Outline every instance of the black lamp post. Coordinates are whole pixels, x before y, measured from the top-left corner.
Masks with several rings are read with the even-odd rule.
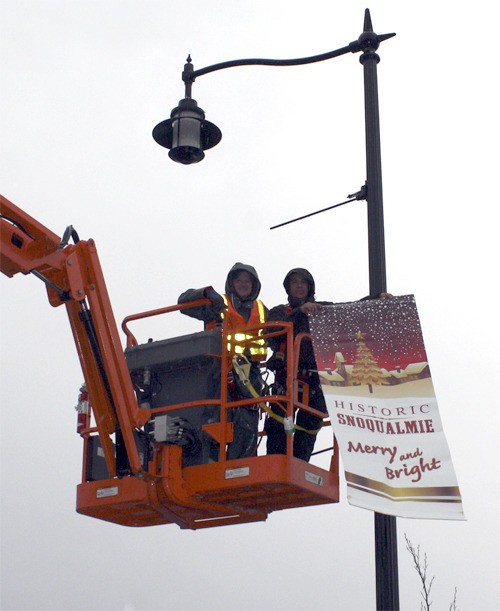
[[[185,84],[185,97],[171,113],[171,118],[158,124],[153,131],[153,137],[158,144],[170,149],[169,156],[175,161],[185,164],[197,163],[204,158],[204,151],[218,144],[222,136],[220,130],[214,125],[205,120],[205,114],[191,97],[192,85],[196,78],[205,74],[227,68],[248,65],[293,66],[323,61],[349,53],[361,52],[360,60],[364,69],[365,118],[367,179],[365,188],[368,213],[368,239],[370,296],[374,298],[386,290],[385,245],[384,234],[379,115],[378,100],[377,65],[380,59],[376,52],[381,42],[396,34],[377,35],[373,31],[369,10],[366,8],[363,32],[357,40],[340,49],[319,55],[289,60],[257,59],[243,59],[219,63],[199,70],[194,70],[189,56],[181,77]],[[382,611],[399,611],[396,517],[375,513],[375,550],[377,610]]]

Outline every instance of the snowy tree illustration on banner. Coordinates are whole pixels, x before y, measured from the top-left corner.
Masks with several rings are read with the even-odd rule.
[[[311,317],[310,324],[313,334],[314,350],[321,382],[327,386],[349,388],[352,393],[358,395],[375,395],[383,397],[392,397],[409,394],[408,383],[419,388],[413,389],[421,395],[433,394],[432,382],[415,302],[412,295],[383,300],[366,300],[323,307],[317,315]]]
[[[355,353],[351,379],[353,385],[368,385],[369,392],[373,393],[373,385],[386,384],[383,374],[371,352],[364,341],[367,334],[359,330],[356,334],[356,339],[359,343]]]

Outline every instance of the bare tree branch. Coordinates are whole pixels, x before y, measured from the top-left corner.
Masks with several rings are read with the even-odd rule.
[[[458,611],[456,604],[457,596],[457,587],[455,587],[454,593],[454,597],[452,603],[450,604],[449,611]]]
[[[406,547],[413,559],[414,566],[420,578],[422,585],[422,589],[421,593],[422,599],[420,607],[421,611],[429,611],[432,604],[430,597],[432,587],[435,577],[428,579],[428,569],[427,554],[424,554],[423,560],[421,559],[420,552],[420,546],[415,547],[405,533]],[[455,587],[453,600],[449,607],[449,611],[458,611],[457,604],[457,587]]]
[[[431,604],[430,595],[434,579],[434,575],[429,581],[427,574],[428,566],[426,553],[424,554],[424,558],[421,562],[420,555],[420,546],[414,547],[410,540],[405,533],[406,547],[413,559],[415,568],[419,576],[422,583],[422,588],[421,595],[423,599],[421,603],[421,609],[424,611],[430,611]]]

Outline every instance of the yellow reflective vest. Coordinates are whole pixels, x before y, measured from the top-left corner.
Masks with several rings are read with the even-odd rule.
[[[227,309],[221,313],[225,327],[228,333],[228,342],[227,348],[230,353],[237,354],[250,353],[253,360],[265,360],[267,353],[265,341],[262,337],[262,329],[251,334],[245,333],[245,329],[256,327],[262,323],[266,322],[265,307],[261,300],[255,299],[249,319],[246,322],[242,315],[237,312],[230,299],[227,295],[222,295]],[[234,335],[228,332],[234,330]]]

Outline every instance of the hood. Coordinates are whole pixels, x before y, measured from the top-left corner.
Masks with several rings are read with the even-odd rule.
[[[226,294],[231,295],[235,295],[234,288],[232,282],[232,280],[239,272],[244,271],[248,272],[252,278],[252,285],[253,287],[252,292],[247,301],[252,301],[256,299],[260,293],[261,285],[258,275],[254,267],[250,265],[239,262],[237,262],[232,267],[229,272],[226,280],[225,289]]]
[[[289,303],[292,305],[298,305],[293,303],[292,304],[292,299],[289,294],[289,289],[290,279],[293,274],[299,274],[305,278],[308,283],[309,287],[309,291],[307,296],[306,301],[310,302],[315,301],[315,283],[314,279],[312,275],[307,269],[303,268],[294,268],[289,271],[285,277],[283,284],[289,298]]]

